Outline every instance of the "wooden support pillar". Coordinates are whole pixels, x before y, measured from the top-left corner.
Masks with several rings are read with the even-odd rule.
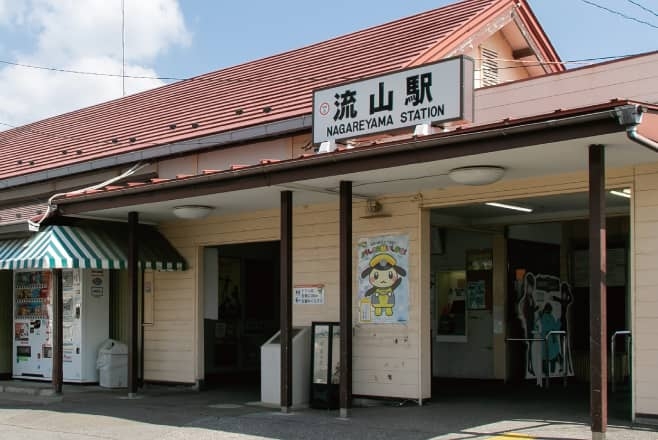
[[[352,181],[340,181],[340,237],[339,265],[340,311],[340,376],[339,395],[340,417],[349,417],[352,404],[352,284]]]
[[[289,412],[292,405],[292,284],[292,217],[293,213],[292,206],[292,191],[281,191],[280,234],[280,321],[281,359],[280,383],[281,387],[280,394],[281,408],[282,412]]]
[[[128,348],[128,389],[129,397],[136,397],[138,385],[138,370],[139,366],[138,345],[139,326],[138,315],[138,283],[139,279],[138,262],[138,212],[129,212],[128,217],[128,269],[130,288],[130,333]]]
[[[600,145],[589,145],[589,208],[590,212],[589,227],[589,264],[590,306],[590,403],[592,440],[604,440],[607,426],[607,363],[606,328],[606,243],[605,166],[604,147]]]
[[[53,316],[52,327],[53,335],[52,380],[52,384],[55,394],[62,394],[63,376],[63,294],[62,269],[52,269],[52,312]]]

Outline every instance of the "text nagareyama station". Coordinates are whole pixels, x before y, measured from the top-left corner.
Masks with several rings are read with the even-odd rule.
[[[400,71],[390,74],[314,91],[313,128],[313,142],[319,143],[327,140],[360,136],[378,132],[392,130],[422,124],[472,119],[472,90],[474,65],[472,59],[462,56],[416,68]]]

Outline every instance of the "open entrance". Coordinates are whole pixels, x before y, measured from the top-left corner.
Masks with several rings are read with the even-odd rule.
[[[279,329],[279,241],[228,245],[209,247],[204,250],[204,351],[205,383],[210,385],[219,384],[245,384],[258,385],[260,380],[260,346]]]
[[[435,209],[431,213],[431,299],[433,396],[444,392],[459,393],[459,387],[475,384],[480,387],[485,383],[505,384],[506,389],[536,398],[540,392],[558,404],[562,399],[580,399],[583,404],[589,403],[589,228],[586,192],[524,199],[504,202],[507,206],[489,206],[484,204]],[[629,334],[631,321],[629,261],[630,249],[630,207],[629,192],[619,191],[607,194],[607,336],[609,364],[609,416],[627,419],[631,417]]]

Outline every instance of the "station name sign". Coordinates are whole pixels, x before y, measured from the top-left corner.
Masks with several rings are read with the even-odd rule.
[[[318,143],[325,141],[350,138],[423,124],[453,121],[471,121],[473,116],[473,81],[474,63],[472,59],[464,56],[459,56],[441,61],[372,78],[334,86],[314,91],[313,102],[313,142]]]

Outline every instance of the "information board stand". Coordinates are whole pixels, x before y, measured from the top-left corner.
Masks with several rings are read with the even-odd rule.
[[[310,404],[311,408],[330,409],[337,409],[339,405],[340,352],[340,324],[336,322],[312,322],[311,378],[311,389]]]

